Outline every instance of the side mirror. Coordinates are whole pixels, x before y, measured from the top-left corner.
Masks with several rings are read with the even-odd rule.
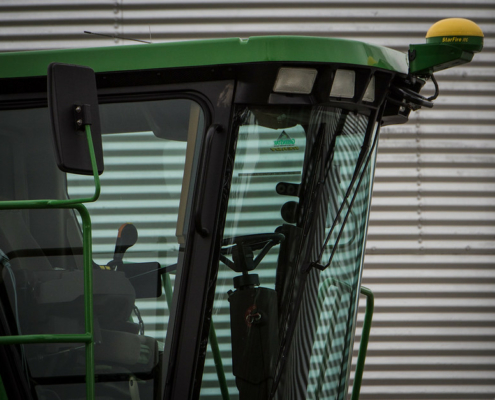
[[[84,127],[89,124],[97,163],[98,174],[102,173],[104,168],[99,111],[95,75],[93,70],[88,67],[57,63],[51,63],[48,68],[48,104],[50,111],[53,132],[56,149],[58,167],[65,172],[86,175],[93,175],[89,149]]]

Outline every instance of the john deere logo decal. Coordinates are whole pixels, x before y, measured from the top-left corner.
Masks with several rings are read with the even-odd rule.
[[[291,138],[284,130],[279,136],[277,140],[274,141],[274,147],[271,148],[271,151],[294,151],[299,150],[299,146],[295,146],[296,140]]]

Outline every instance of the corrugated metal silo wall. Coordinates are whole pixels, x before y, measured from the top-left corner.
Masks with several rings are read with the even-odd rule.
[[[0,51],[128,44],[120,39],[99,38],[83,34],[84,30],[139,39],[158,41],[263,35],[292,34],[339,37],[366,41],[406,51],[409,43],[422,43],[429,25],[442,18],[461,17],[472,19],[480,25],[485,34],[485,49],[469,65],[438,73],[441,94],[433,110],[422,110],[413,114],[408,124],[384,128],[381,135],[363,283],[376,293],[376,308],[362,391],[361,399],[495,399],[495,59],[495,0],[449,1],[319,1],[263,0],[241,1],[217,0],[174,1],[130,0],[109,1],[1,0],[0,5]],[[432,93],[430,84],[425,94]]]

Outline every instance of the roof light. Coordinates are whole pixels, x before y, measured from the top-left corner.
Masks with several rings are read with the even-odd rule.
[[[375,98],[375,79],[374,75],[371,79],[365,92],[362,100],[368,102],[374,102]]]
[[[352,98],[354,97],[355,89],[355,71],[351,70],[336,70],[330,94],[331,97]]]
[[[281,93],[286,93],[309,94],[311,93],[317,73],[317,69],[299,68],[291,68],[281,67],[279,70],[273,89],[274,92]]]

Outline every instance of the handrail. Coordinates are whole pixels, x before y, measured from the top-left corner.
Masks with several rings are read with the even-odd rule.
[[[371,290],[361,285],[360,289],[360,293],[366,296],[366,307],[362,332],[356,367],[351,400],[358,400],[359,398],[367,351],[371,327],[374,308],[374,296]],[[330,286],[334,286],[348,293],[352,293],[352,286],[347,283],[332,277],[328,277],[323,283],[322,287],[320,288],[318,297],[320,302],[323,301],[323,291],[328,289]],[[324,372],[324,370],[320,370],[320,378],[317,385],[321,386]]]
[[[359,398],[367,351],[371,327],[374,308],[374,296],[372,291],[368,288],[361,286],[361,294],[366,295],[366,307],[360,343],[356,367],[351,400],[358,400]]]
[[[211,321],[209,335],[209,340],[213,355],[214,359],[215,366],[223,400],[230,400],[230,397],[221,356],[217,338],[216,333],[214,326],[213,321]],[[173,290],[168,272],[162,275],[162,282],[165,293],[168,306],[170,309],[172,302],[172,294]]]
[[[95,184],[95,194],[89,198],[65,200],[34,200],[0,201],[0,210],[19,209],[76,209],[81,216],[83,228],[83,249],[84,271],[84,298],[85,334],[47,334],[4,336],[0,337],[0,345],[42,343],[84,343],[86,351],[86,400],[93,400],[95,396],[94,338],[93,315],[93,287],[92,254],[91,220],[88,210],[82,203],[93,202],[98,199],[100,192],[100,184],[94,148],[89,125],[85,125],[85,129]]]
[[[212,320],[210,324],[209,339],[214,359],[214,362],[221,391],[223,400],[229,400],[230,398],[226,379],[222,359],[215,330],[214,325]]]

